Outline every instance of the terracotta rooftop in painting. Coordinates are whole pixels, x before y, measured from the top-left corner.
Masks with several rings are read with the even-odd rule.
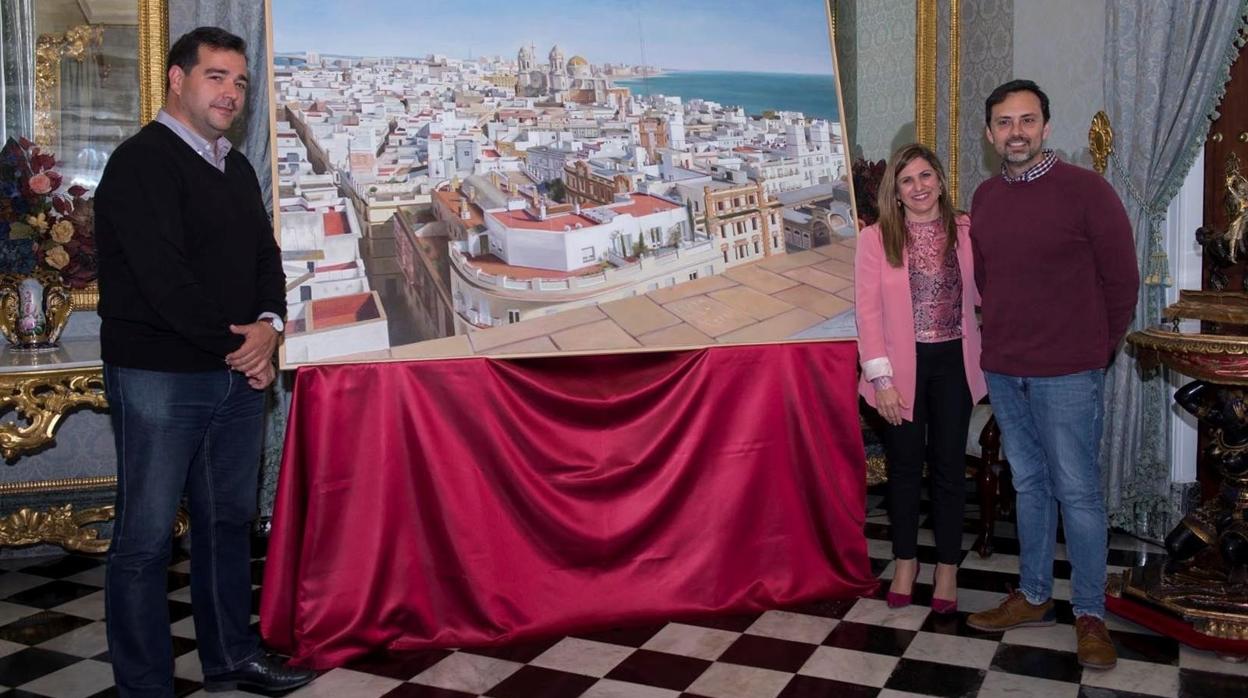
[[[360,293],[321,299],[311,301],[310,308],[313,329],[321,330],[350,324],[361,321],[380,318],[380,314],[371,292]]]
[[[568,232],[568,229],[587,228],[602,224],[587,215],[568,212],[551,215],[544,220],[540,219],[527,209],[515,211],[492,211],[486,213],[507,228],[548,231],[553,232]],[[614,204],[604,207],[619,215],[631,215],[638,218],[652,214],[681,208],[679,205],[654,196],[634,193],[630,195],[632,202],[625,204]]]
[[[671,349],[728,344],[826,338],[825,328],[838,328],[852,336],[854,238],[845,238],[815,249],[779,255],[731,268],[726,271],[628,298],[568,310],[507,325],[392,348],[358,357],[341,357],[335,361],[435,359],[468,356],[514,356],[557,353]]]
[[[349,224],[345,212],[339,211],[330,211],[323,214],[324,234],[328,236],[342,235],[350,232]]]

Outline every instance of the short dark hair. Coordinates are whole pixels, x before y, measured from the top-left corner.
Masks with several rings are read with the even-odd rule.
[[[197,65],[199,57],[199,49],[201,45],[216,49],[236,52],[246,57],[246,43],[244,39],[222,28],[210,26],[201,26],[179,37],[171,47],[168,54],[166,64],[166,89],[168,89],[168,71],[175,65],[181,68],[185,73],[189,73]]]
[[[993,107],[1003,102],[1009,94],[1026,91],[1034,94],[1040,101],[1043,120],[1046,124],[1050,118],[1050,107],[1049,98],[1033,80],[1017,79],[1005,83],[994,89],[985,101],[985,121],[987,125],[991,125]]]

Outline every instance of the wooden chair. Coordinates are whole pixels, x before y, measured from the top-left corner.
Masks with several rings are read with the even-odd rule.
[[[1008,463],[1002,455],[1000,430],[993,416],[991,404],[981,403],[974,406],[968,432],[967,451],[968,476],[974,477],[976,481],[980,515],[978,535],[973,547],[982,559],[993,554],[993,532],[997,518],[1008,518],[1013,515],[1014,497]]]

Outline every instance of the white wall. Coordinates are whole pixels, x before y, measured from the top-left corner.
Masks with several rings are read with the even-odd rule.
[[[1199,289],[1201,285],[1202,251],[1195,238],[1195,231],[1203,222],[1204,158],[1203,151],[1191,168],[1179,193],[1170,204],[1164,224],[1173,285],[1167,289],[1166,304],[1177,302],[1179,289]],[[1171,482],[1194,482],[1197,478],[1197,434],[1195,418],[1171,401],[1170,408],[1173,416],[1170,432]],[[1167,369],[1167,377],[1173,392],[1192,379]],[[1181,329],[1186,332],[1199,332],[1199,322],[1194,319],[1181,322]]]

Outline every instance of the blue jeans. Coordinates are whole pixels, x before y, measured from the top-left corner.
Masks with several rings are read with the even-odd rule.
[[[1072,568],[1072,605],[1076,616],[1104,617],[1107,544],[1107,518],[1098,461],[1102,428],[1104,371],[1100,369],[1053,377],[1018,377],[985,372],[995,418],[1000,426],[1003,444],[1017,494],[1016,516],[1020,553],[1020,590],[1033,605],[1050,599],[1053,582],[1053,563],[1059,502],[1065,532],[1067,556]]]
[[[116,517],[106,573],[105,592],[108,643],[116,682],[121,696],[173,696],[173,660],[167,597],[167,569],[170,564],[173,524],[183,493],[187,496],[191,517],[191,591],[197,646],[205,676],[228,671],[257,655],[260,641],[251,629],[250,528],[257,511],[257,481],[262,441],[264,393],[248,387],[245,376],[228,370],[182,373],[130,369],[105,364],[104,375],[118,458]]]

